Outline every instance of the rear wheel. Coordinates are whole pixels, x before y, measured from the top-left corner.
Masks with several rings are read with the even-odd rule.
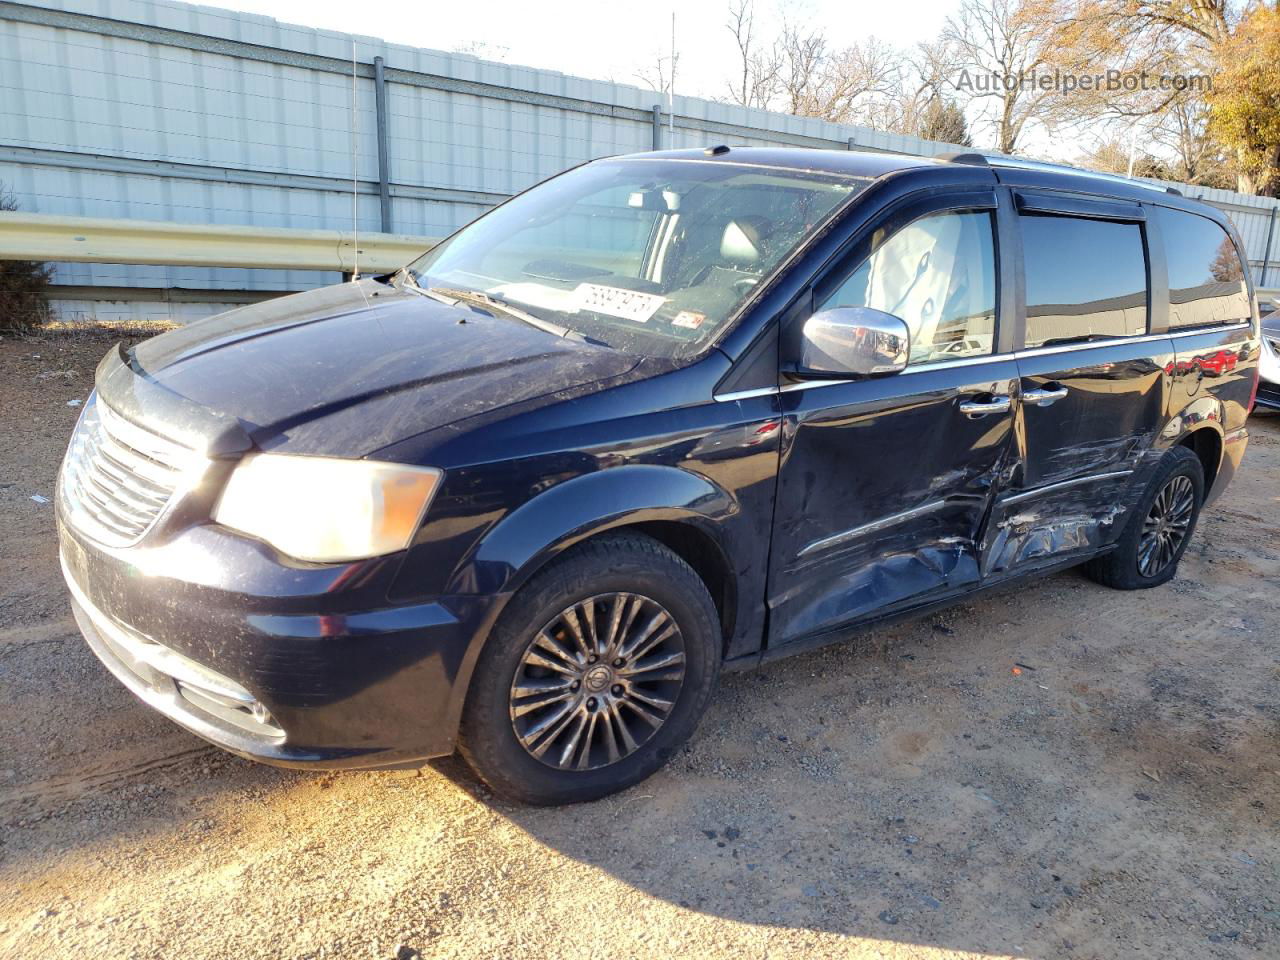
[[[1185,447],[1175,447],[1166,453],[1157,471],[1134,510],[1114,551],[1089,562],[1085,569],[1089,576],[1100,583],[1119,589],[1143,589],[1163,584],[1173,577],[1195,529],[1204,495],[1203,469],[1197,456]]]
[[[691,734],[710,698],[720,662],[719,626],[714,606],[701,579],[678,555],[652,539],[634,534],[607,535],[572,549],[518,592],[502,615],[476,665],[463,717],[461,752],[478,775],[501,794],[532,804],[558,804],[596,799],[641,781],[660,767]]]

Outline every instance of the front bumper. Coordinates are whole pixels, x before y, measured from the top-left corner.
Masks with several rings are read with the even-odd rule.
[[[193,733],[239,755],[275,765],[320,768],[406,767],[453,750],[467,677],[501,598],[457,597],[394,605],[385,600],[398,557],[338,565],[294,565],[268,547],[211,525],[192,527],[164,544],[115,549],[92,543],[69,528],[59,517],[60,554],[77,621],[91,649],[116,677],[142,700]]]

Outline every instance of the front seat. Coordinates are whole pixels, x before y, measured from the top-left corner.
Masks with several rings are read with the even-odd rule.
[[[720,245],[720,254],[726,263],[735,267],[748,267],[757,265],[763,257],[765,242],[772,232],[772,223],[767,218],[755,216],[746,216],[730,220],[723,230]]]

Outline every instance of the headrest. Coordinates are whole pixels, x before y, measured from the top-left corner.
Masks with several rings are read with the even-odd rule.
[[[762,255],[762,241],[766,239],[771,229],[769,221],[761,217],[742,217],[731,221],[727,224],[723,233],[720,248],[721,256],[732,262],[742,264],[753,264],[760,260]]]

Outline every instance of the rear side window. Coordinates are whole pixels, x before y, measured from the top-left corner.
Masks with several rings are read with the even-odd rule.
[[[1224,324],[1252,319],[1243,265],[1233,242],[1224,229],[1212,220],[1194,214],[1163,208],[1157,208],[1167,260],[1170,305],[1169,318],[1171,328]]]
[[[1146,261],[1141,227],[1137,224],[1061,216],[1024,214],[1020,216],[1024,249],[1027,318],[1025,344],[1027,348],[1146,333],[1148,297]]]

